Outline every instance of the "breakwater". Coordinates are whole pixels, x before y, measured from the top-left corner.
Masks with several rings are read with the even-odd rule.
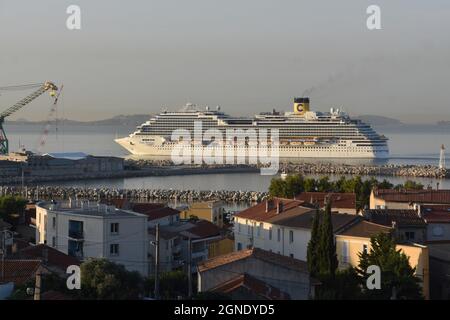
[[[80,199],[100,200],[101,199],[126,199],[142,201],[167,201],[171,200],[190,201],[201,201],[220,200],[228,202],[255,202],[265,200],[268,196],[268,192],[244,191],[210,190],[205,191],[185,190],[181,190],[139,189],[124,189],[102,188],[87,188],[65,187],[34,187],[0,186],[0,195],[17,195],[24,196],[29,199],[59,199],[66,200],[72,197]]]
[[[441,178],[450,178],[450,172],[446,169],[442,169],[437,166],[429,165],[401,165],[387,164],[383,165],[367,164],[357,164],[323,163],[299,162],[280,162],[280,168],[279,172],[310,174],[354,175],[369,176],[387,176],[410,177]],[[141,160],[126,159],[126,165],[137,170],[144,170],[147,168],[157,168],[172,167],[175,165],[169,160],[149,160],[139,159]],[[215,165],[213,166],[198,166],[204,168],[216,169],[227,167],[234,167],[231,165]],[[254,164],[240,165],[240,168],[244,167],[258,169],[263,166]]]
[[[348,175],[385,176],[412,177],[439,178],[450,178],[449,171],[446,169],[440,169],[439,167],[430,165],[395,165],[391,164],[383,165],[350,165],[326,163],[305,163],[301,164],[288,163],[284,164],[280,164],[280,170],[289,173],[318,174]]]

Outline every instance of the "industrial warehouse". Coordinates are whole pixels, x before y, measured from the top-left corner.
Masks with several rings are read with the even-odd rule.
[[[22,151],[0,156],[0,181],[8,182],[16,182],[22,179],[30,180],[37,179],[41,180],[46,177],[51,178],[76,177],[80,178],[85,177],[95,177],[112,173],[119,173],[124,171],[124,159],[116,157],[104,156],[94,156],[79,152],[71,153],[48,153],[41,155],[33,153],[29,151]]]

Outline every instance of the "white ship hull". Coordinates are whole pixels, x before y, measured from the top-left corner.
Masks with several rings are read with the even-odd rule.
[[[389,157],[389,152],[387,146],[366,146],[362,147],[355,144],[350,143],[346,145],[338,144],[329,144],[323,145],[319,144],[310,146],[301,145],[297,146],[289,145],[290,146],[280,145],[278,151],[279,158],[340,158],[381,159]],[[134,155],[141,156],[153,156],[170,157],[175,144],[169,143],[150,143],[144,142],[132,135],[133,136],[117,139],[114,141]],[[248,149],[244,147],[224,146],[223,155],[233,154],[238,155],[243,154],[249,158],[258,156],[259,152],[248,152]],[[192,154],[203,154],[206,149],[204,146],[192,146],[191,149]]]

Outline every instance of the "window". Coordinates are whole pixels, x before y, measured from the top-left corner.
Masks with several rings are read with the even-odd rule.
[[[240,223],[236,223],[238,224],[238,232],[241,232],[241,224]]]
[[[75,239],[81,239],[84,237],[83,232],[83,222],[81,221],[69,220],[69,237]]]
[[[83,258],[83,242],[78,241],[74,240],[69,240],[68,243],[68,255],[79,258]]]
[[[294,254],[291,253],[289,256],[292,258],[294,258]]]
[[[247,232],[250,236],[251,232],[251,226],[249,225],[247,225]]]
[[[119,223],[111,223],[110,226],[110,232],[113,234],[118,234],[119,232]]]
[[[260,237],[261,235],[261,231],[263,228],[263,223],[260,223],[258,228],[257,229],[257,236]]]
[[[52,238],[52,247],[56,247],[56,239],[54,235]]]
[[[110,254],[111,256],[115,256],[119,255],[119,244],[111,244],[110,247]]]
[[[440,237],[444,235],[444,231],[442,227],[440,226],[434,226],[432,229],[432,235],[438,237]]]
[[[292,230],[290,230],[289,233],[289,242],[292,243],[294,242],[294,235]]]
[[[280,242],[281,240],[281,230],[279,227],[277,230],[277,241]]]
[[[270,227],[269,230],[269,240],[272,240],[272,227]]]
[[[348,256],[349,254],[348,241],[345,241],[341,244],[343,244],[342,249],[342,256],[343,260],[342,258],[343,263],[348,263],[349,261],[349,256]]]
[[[405,232],[406,241],[407,240],[414,240],[415,238],[415,232]]]
[[[237,251],[243,250],[242,249],[242,243],[238,242],[237,245]]]
[[[52,226],[54,230],[56,227],[56,217],[53,217],[52,220]]]

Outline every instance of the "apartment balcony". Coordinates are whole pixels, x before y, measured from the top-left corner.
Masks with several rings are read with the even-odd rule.
[[[207,259],[208,255],[208,250],[207,248],[202,250],[197,251],[193,251],[191,257],[192,255],[192,260],[194,260],[198,258],[206,257]]]

